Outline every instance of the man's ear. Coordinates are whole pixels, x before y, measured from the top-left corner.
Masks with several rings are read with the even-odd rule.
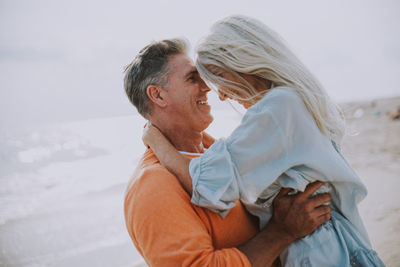
[[[162,108],[166,107],[167,106],[167,102],[165,98],[165,89],[155,85],[149,85],[146,90],[147,95],[152,102],[156,105]]]

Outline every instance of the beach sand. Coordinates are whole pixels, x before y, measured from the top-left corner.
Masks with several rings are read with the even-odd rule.
[[[128,116],[68,123],[3,135],[0,155],[2,159],[0,177],[0,266],[146,266],[143,260],[134,247],[125,228],[123,214],[123,202],[125,187],[144,148],[140,139],[144,120],[138,116]],[[343,105],[348,125],[348,134],[345,138],[342,147],[344,155],[366,185],[369,192],[367,197],[360,205],[360,211],[374,247],[387,266],[400,266],[400,198],[397,194],[400,190],[400,120],[392,121],[385,113],[400,106],[400,98],[391,98],[359,103],[350,103]],[[217,137],[227,136],[240,121],[240,116],[230,109],[214,110],[215,121],[207,131]]]
[[[384,99],[360,103],[350,103],[343,106],[347,120],[348,133],[343,142],[343,153],[345,157],[366,185],[368,190],[368,196],[360,203],[360,212],[374,247],[387,266],[400,266],[400,185],[400,120],[391,120],[387,114],[388,111],[395,111],[400,105],[400,97],[396,98]]]

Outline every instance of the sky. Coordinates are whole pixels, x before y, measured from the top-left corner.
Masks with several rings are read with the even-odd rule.
[[[123,69],[133,59],[140,49],[153,40],[175,37],[186,37],[194,47],[199,39],[206,34],[211,25],[218,20],[232,14],[243,14],[259,19],[280,34],[289,44],[292,49],[321,82],[335,101],[340,102],[362,100],[400,95],[400,3],[395,0],[356,0],[248,1],[208,1],[186,1],[172,0],[168,1],[76,0],[38,0],[26,1],[0,0],[0,129],[26,124],[68,121],[133,114],[137,114],[136,110],[128,101],[123,89]],[[210,97],[213,108],[222,108],[215,95]]]

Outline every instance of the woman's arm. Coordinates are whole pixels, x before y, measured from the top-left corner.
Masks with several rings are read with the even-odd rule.
[[[163,134],[156,127],[152,125],[148,125],[145,129],[142,137],[143,141],[155,154],[161,163],[165,167],[178,178],[184,189],[192,196],[192,180],[189,171],[189,164],[191,160],[180,153],[177,150]]]

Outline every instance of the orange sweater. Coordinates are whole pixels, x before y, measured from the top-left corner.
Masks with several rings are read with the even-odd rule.
[[[161,165],[151,150],[147,150],[139,164],[129,185],[126,192],[124,208],[126,225],[129,233],[138,251],[144,258],[149,266],[250,266],[247,257],[235,247],[246,242],[258,233],[257,222],[247,212],[240,202],[231,211],[224,220],[217,214],[194,205],[190,201],[190,197],[182,187],[176,177]]]

